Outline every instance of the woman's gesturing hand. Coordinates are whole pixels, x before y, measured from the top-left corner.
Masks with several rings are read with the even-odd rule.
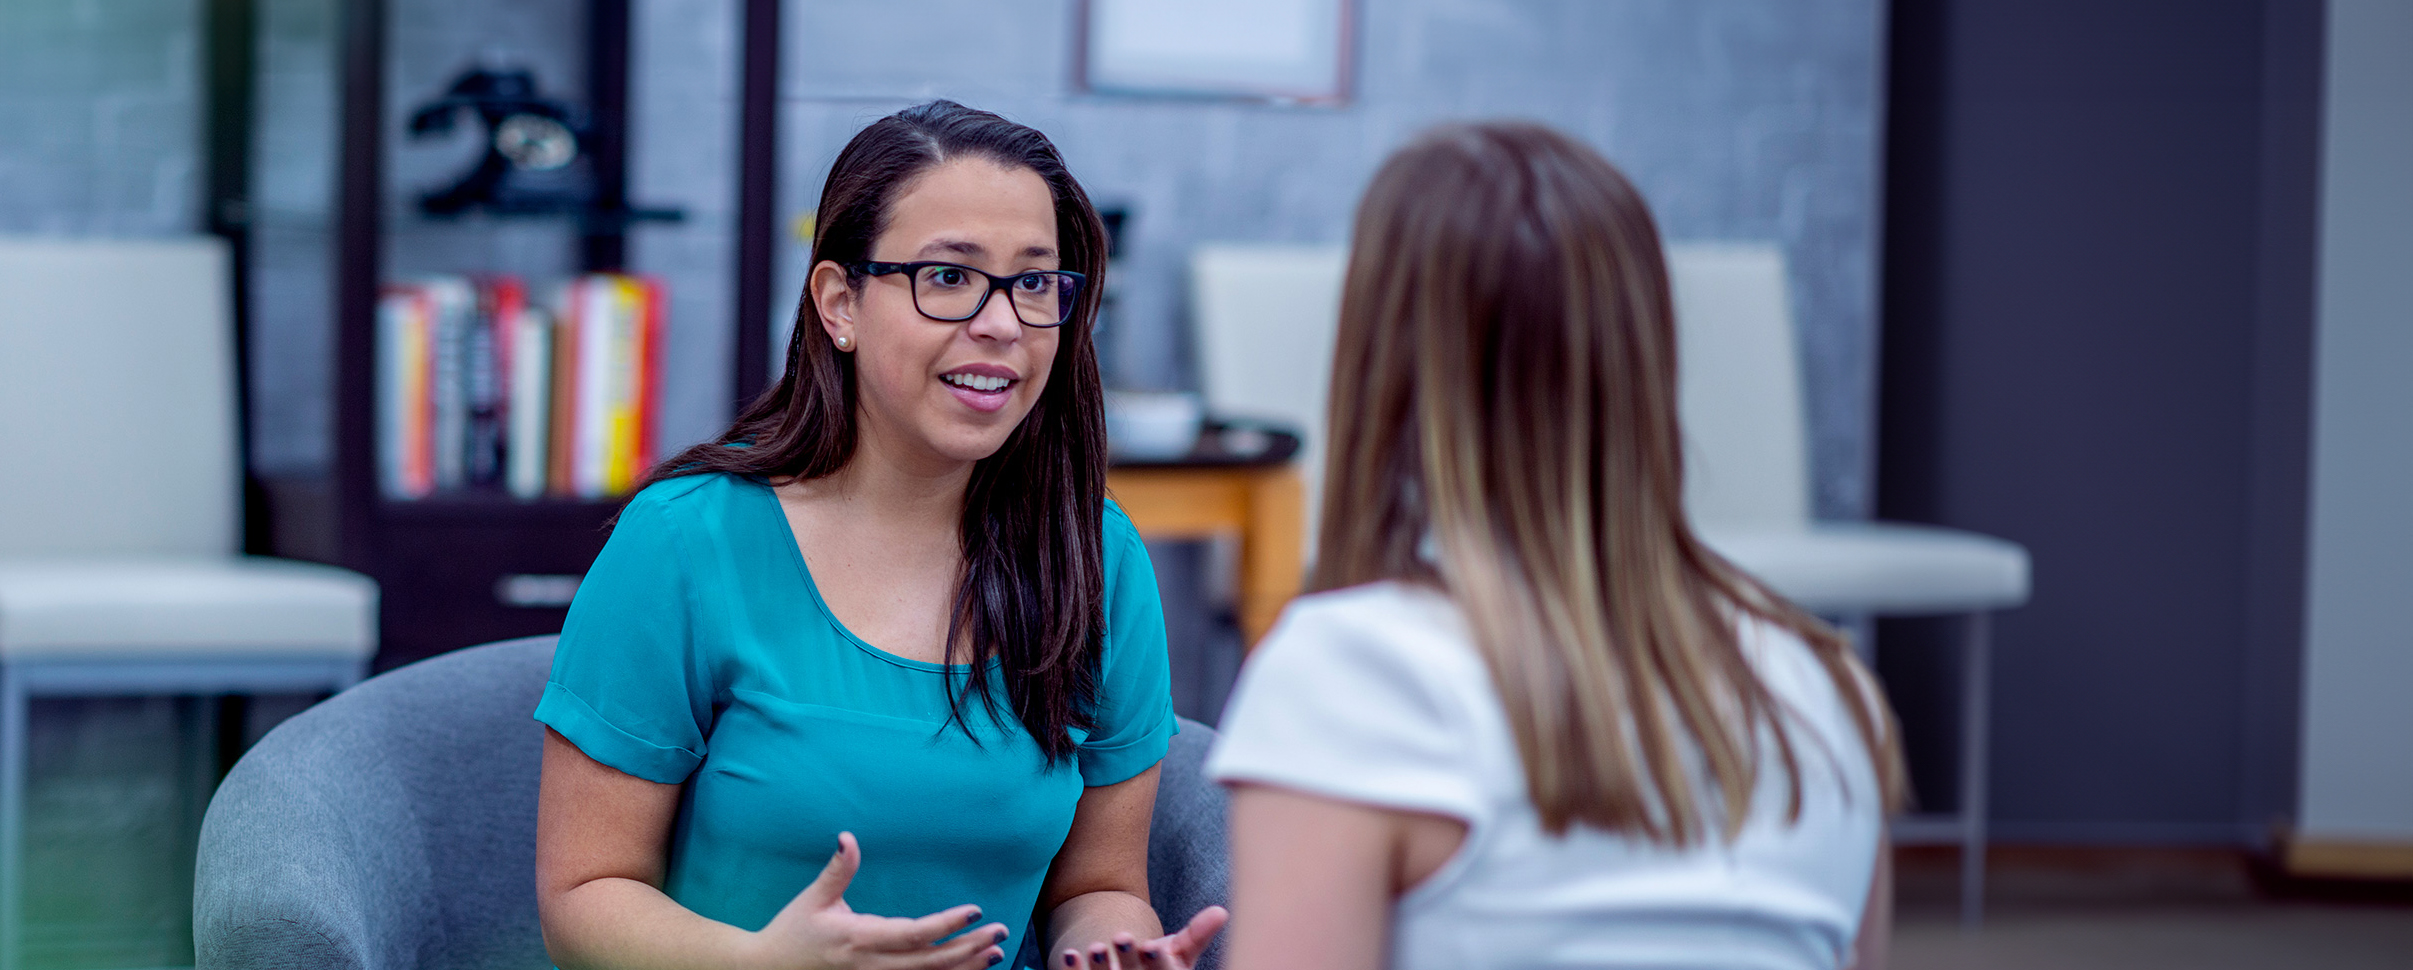
[[[977,906],[959,906],[914,919],[855,913],[842,897],[861,864],[861,851],[852,833],[840,833],[840,848],[817,878],[754,937],[750,965],[768,970],[984,970],[1002,961],[1008,930],[1001,924],[993,924],[947,938],[979,921],[981,914]]]
[[[1058,970],[1189,970],[1229,919],[1229,912],[1222,906],[1209,906],[1198,913],[1179,931],[1145,942],[1139,941],[1128,933],[1117,933],[1111,946],[1104,942],[1092,944],[1087,954],[1068,948],[1058,955]]]

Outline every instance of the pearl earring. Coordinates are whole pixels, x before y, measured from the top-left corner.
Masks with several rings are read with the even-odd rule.
[[[845,336],[837,336],[835,340],[836,345],[839,349],[843,350],[848,348],[851,342],[849,337]]]

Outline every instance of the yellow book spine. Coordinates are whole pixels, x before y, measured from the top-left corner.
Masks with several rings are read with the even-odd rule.
[[[608,398],[606,488],[612,494],[624,494],[633,488],[636,475],[636,404],[639,385],[636,372],[637,346],[637,322],[643,303],[641,289],[632,278],[616,275],[611,278],[612,314],[610,362],[611,386]]]

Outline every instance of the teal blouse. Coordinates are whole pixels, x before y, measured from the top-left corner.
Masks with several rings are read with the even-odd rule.
[[[844,830],[856,833],[864,861],[845,898],[856,912],[912,918],[968,902],[1018,934],[1027,926],[1042,882],[1068,831],[1084,787],[1117,784],[1159,762],[1175,729],[1161,607],[1149,559],[1128,517],[1109,503],[1103,527],[1106,626],[1094,731],[1075,731],[1077,762],[1051,768],[1003,698],[1001,677],[990,678],[1005,718],[993,723],[974,698],[966,698],[964,727],[949,725],[943,682],[968,670],[905,659],[858,638],[836,619],[817,589],[774,493],[760,481],[707,473],[656,484],[632,499],[575,596],[536,716],[597,762],[653,782],[684,785],[667,860],[666,894],[701,915],[753,931],[762,927],[822,870]]]

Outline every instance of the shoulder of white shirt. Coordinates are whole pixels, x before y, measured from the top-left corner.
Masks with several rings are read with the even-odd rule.
[[[1385,580],[1295,598],[1265,644],[1277,647],[1282,640],[1304,637],[1326,640],[1337,637],[1402,651],[1445,654],[1452,659],[1482,661],[1464,614],[1448,593],[1417,582]],[[1739,645],[1763,678],[1790,685],[1814,673],[1820,682],[1826,678],[1801,635],[1765,617],[1744,613],[1735,619]]]

